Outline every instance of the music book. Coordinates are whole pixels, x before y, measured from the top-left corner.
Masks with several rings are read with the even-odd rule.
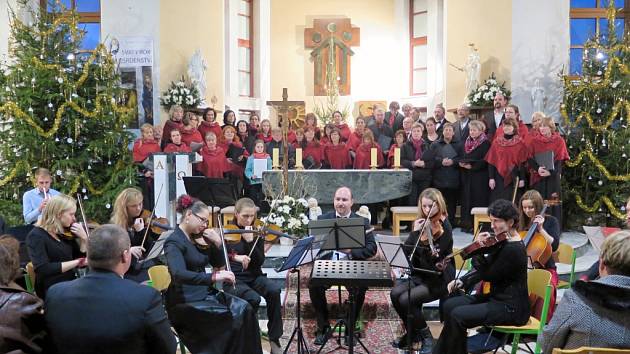
[[[442,158],[446,158],[453,159],[458,155],[455,149],[452,145],[453,144],[448,144],[442,148],[441,152]]]
[[[551,151],[547,151],[535,154],[535,160],[538,165],[541,166],[545,167],[548,171],[553,171],[554,169],[554,152],[550,150]]]
[[[392,141],[393,140],[392,137],[387,136],[383,134],[380,134],[377,140],[378,143],[382,150],[382,151],[386,152],[389,151]]]

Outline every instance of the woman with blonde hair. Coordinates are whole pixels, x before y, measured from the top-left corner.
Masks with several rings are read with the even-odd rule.
[[[75,279],[74,268],[86,266],[85,254],[87,234],[83,226],[76,222],[76,201],[68,196],[61,194],[51,198],[43,212],[41,218],[26,238],[28,252],[36,273],[35,289],[38,296],[44,299],[48,288],[57,283]]]
[[[411,280],[398,281],[389,294],[395,309],[403,322],[406,333],[391,344],[395,347],[401,349],[407,348],[410,343],[422,343],[420,353],[427,354],[432,352],[433,338],[422,313],[422,305],[444,297],[447,293],[447,285],[455,276],[455,267],[452,258],[447,264],[446,268],[442,272],[436,268],[436,263],[444,259],[448,255],[452,253],[453,243],[452,228],[448,220],[447,206],[442,195],[439,190],[432,188],[426,188],[420,195],[418,203],[418,218],[413,225],[413,230],[405,242],[403,249],[407,257],[411,257],[412,266],[416,269],[422,269],[436,271],[435,275],[414,270],[411,274]],[[431,249],[429,242],[429,235],[423,225],[428,219],[436,252]],[[412,323],[408,323],[408,309],[411,309]]]

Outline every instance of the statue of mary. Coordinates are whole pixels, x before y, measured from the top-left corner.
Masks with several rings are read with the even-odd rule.
[[[199,47],[190,59],[187,73],[191,80],[191,83],[196,87],[199,92],[201,100],[204,100],[206,92],[206,84],[205,71],[207,70],[207,66],[205,61],[202,56]]]

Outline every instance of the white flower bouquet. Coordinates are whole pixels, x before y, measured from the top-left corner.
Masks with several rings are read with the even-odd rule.
[[[483,84],[476,89],[469,93],[468,98],[468,103],[475,106],[493,106],[494,97],[496,93],[501,92],[505,97],[510,97],[511,92],[505,86],[505,82],[499,84],[496,79],[494,73],[492,73],[489,78],[485,80]]]
[[[178,82],[172,82],[169,88],[161,95],[161,105],[168,110],[171,106],[176,105],[182,106],[184,109],[195,108],[199,106],[203,101],[196,86],[187,84],[183,76]]]
[[[302,198],[294,198],[289,196],[285,196],[281,199],[273,200],[271,203],[271,210],[270,214],[262,219],[263,222],[268,222],[281,228],[283,232],[299,237],[303,237],[307,235],[308,231],[308,224],[309,220],[308,215],[308,204],[306,200]]]

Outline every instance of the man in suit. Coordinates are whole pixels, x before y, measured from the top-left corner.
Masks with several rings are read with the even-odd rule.
[[[375,138],[375,142],[379,144],[385,156],[388,152],[394,135],[394,132],[385,120],[385,113],[383,108],[379,107],[374,110],[375,124],[368,127],[372,132]]]
[[[309,286],[309,293],[317,318],[317,328],[316,337],[314,344],[319,345],[323,344],[332,334],[328,319],[327,303],[325,294],[327,289],[326,287]],[[352,211],[353,200],[350,188],[344,186],[337,189],[335,193],[333,202],[335,211],[320,215],[317,219],[352,218],[356,218],[360,217]],[[364,260],[368,259],[376,254],[377,248],[375,240],[371,231],[366,234],[366,243],[364,248],[353,249],[349,249],[332,252],[321,257],[320,259],[333,259],[333,253],[341,254],[340,259],[348,258],[352,260]],[[358,318],[364,301],[367,288],[359,288],[351,290],[354,291],[356,304],[355,309],[355,318]],[[370,228],[368,219],[365,219],[365,230]]]
[[[458,118],[457,122],[453,123],[454,131],[454,141],[459,142],[463,144],[466,140],[469,135],[469,129],[468,124],[470,121],[469,115],[470,111],[469,107],[465,104],[461,104],[458,108],[456,113]]]
[[[445,124],[449,122],[447,120],[445,117],[445,111],[446,113],[444,106],[440,103],[435,107],[434,112],[434,117],[436,121],[436,130],[437,134],[441,137],[443,133],[442,134],[443,130]]]
[[[495,133],[497,129],[501,124],[505,118],[505,109],[507,106],[509,101],[507,97],[501,92],[496,92],[493,102],[494,108],[493,112],[488,112],[484,115],[484,119],[487,129],[488,140],[492,141]]]
[[[126,231],[115,225],[104,225],[92,233],[87,244],[87,255],[90,272],[84,277],[52,286],[48,291],[45,303],[45,317],[55,351],[59,353],[176,353],[176,341],[167,318],[159,292],[152,288],[123,278],[131,263],[130,242]]]
[[[399,103],[396,101],[392,101],[389,105],[389,111],[385,113],[385,121],[387,125],[391,128],[394,133],[402,128],[402,124],[404,117],[399,111],[400,107]]]

